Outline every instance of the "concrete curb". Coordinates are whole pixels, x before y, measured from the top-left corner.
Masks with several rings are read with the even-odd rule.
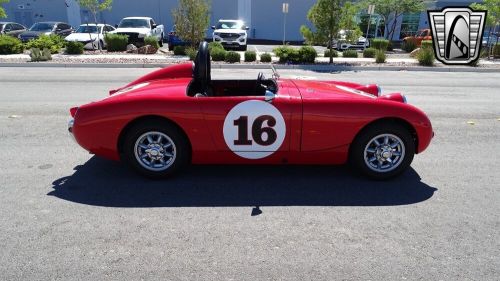
[[[500,73],[500,68],[463,67],[434,67],[412,66],[359,66],[337,65],[287,65],[275,64],[275,69],[298,70],[306,70],[320,72],[356,71],[416,71],[439,72],[475,72],[496,73]],[[50,67],[73,68],[159,68],[173,65],[170,63],[144,63],[140,64],[134,63],[93,63],[75,64],[71,63],[67,64],[57,63],[0,63],[0,67]],[[212,69],[268,69],[270,68],[269,64],[212,64]]]

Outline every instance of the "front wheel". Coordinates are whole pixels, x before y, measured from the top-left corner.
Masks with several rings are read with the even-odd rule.
[[[174,174],[184,167],[189,163],[190,153],[190,149],[187,141],[182,133],[179,129],[169,123],[155,122],[149,123],[141,123],[131,128],[125,137],[123,151],[126,162],[135,170],[146,177],[155,178],[164,178]]]
[[[388,123],[386,124],[376,124],[369,127],[362,131],[352,144],[350,156],[350,162],[358,171],[367,176],[376,179],[388,179],[398,175],[409,167],[413,159],[415,152],[415,143],[411,134],[405,127],[395,123]]]

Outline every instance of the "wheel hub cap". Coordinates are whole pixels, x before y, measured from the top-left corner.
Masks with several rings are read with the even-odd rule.
[[[404,144],[400,138],[395,135],[391,134],[382,134],[375,137],[369,141],[365,148],[364,153],[365,162],[368,167],[372,170],[379,172],[388,172],[394,169],[400,165],[404,158],[405,152],[405,148]]]
[[[162,132],[148,132],[139,137],[136,142],[134,149],[136,159],[140,165],[149,170],[154,171],[160,171],[165,170],[172,165],[176,157],[176,148],[171,138]]]

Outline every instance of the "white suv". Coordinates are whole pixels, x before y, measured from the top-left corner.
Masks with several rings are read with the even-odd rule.
[[[218,21],[217,25],[211,27],[214,29],[213,36],[213,42],[220,42],[223,46],[228,47],[236,47],[240,50],[247,51],[247,31],[249,28],[245,26],[243,21],[239,20],[222,20],[222,19]]]

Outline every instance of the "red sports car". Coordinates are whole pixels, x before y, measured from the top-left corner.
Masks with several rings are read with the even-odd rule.
[[[422,111],[406,103],[405,97],[398,93],[382,95],[378,86],[335,81],[313,81],[282,79],[275,73],[272,78],[265,78],[261,72],[255,80],[211,80],[210,59],[207,43],[203,42],[194,63],[179,64],[155,71],[119,89],[110,91],[110,96],[102,100],[71,109],[70,132],[79,144],[91,153],[110,159],[125,161],[141,174],[156,178],[172,175],[190,163],[195,164],[320,164],[325,165],[351,163],[355,169],[372,178],[385,179],[401,173],[410,165],[415,154],[426,150],[433,136],[431,122]]]

